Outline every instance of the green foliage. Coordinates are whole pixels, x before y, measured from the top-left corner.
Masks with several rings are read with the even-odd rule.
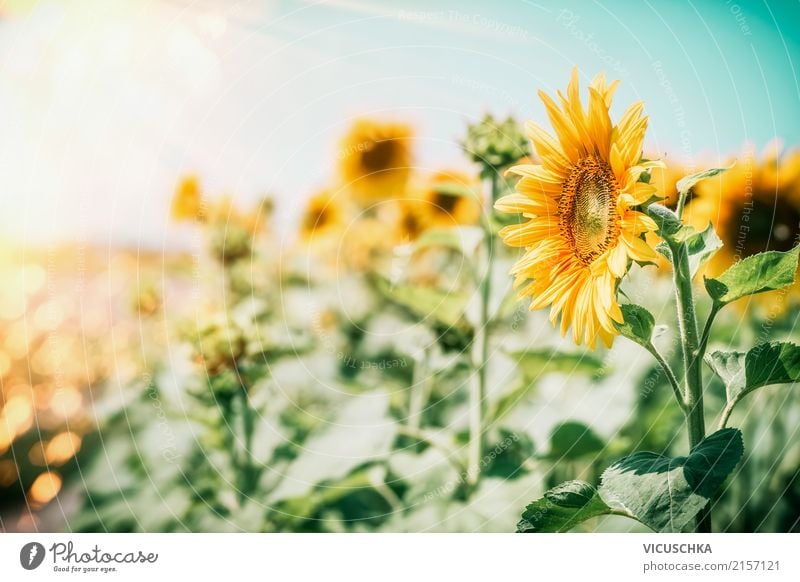
[[[523,376],[528,380],[535,381],[544,375],[552,373],[574,374],[581,373],[597,376],[603,373],[605,368],[603,362],[596,357],[589,353],[573,353],[563,352],[551,349],[525,350],[513,352],[509,354],[516,363]]]
[[[786,384],[800,381],[800,346],[787,342],[773,342],[757,346],[747,352],[730,352],[718,351],[707,354],[705,360],[725,384],[728,403],[734,403],[747,394],[761,387],[777,384]]]
[[[705,278],[705,285],[709,294],[717,305],[722,306],[746,296],[779,289],[794,284],[796,275],[800,245],[786,252],[770,251],[750,256],[736,263],[717,278]]]
[[[615,323],[620,334],[636,343],[646,347],[650,345],[655,325],[655,321],[653,315],[647,310],[639,305],[631,304],[624,304],[620,306],[624,320],[623,324]]]
[[[483,167],[481,174],[483,178],[494,174],[500,169],[530,155],[531,151],[529,142],[520,125],[511,117],[503,121],[499,121],[487,113],[482,120],[468,126],[467,135],[462,144],[464,151],[469,158]]]
[[[545,350],[525,350],[514,352],[509,355],[517,364],[521,377],[518,382],[510,384],[509,388],[501,392],[500,397],[490,405],[487,417],[488,421],[493,423],[499,421],[520,402],[535,389],[538,381],[547,374],[556,373],[571,375],[577,374],[586,375],[592,378],[598,378],[605,374],[607,370],[602,361],[587,353],[579,354],[560,352],[550,349]]]
[[[591,428],[579,422],[569,421],[557,425],[550,435],[550,448],[548,457],[556,461],[578,459],[590,455],[595,455],[604,449],[605,443]]]
[[[696,446],[687,457],[670,457],[650,452],[635,453],[616,462],[603,473],[600,495],[609,505],[620,509],[657,532],[680,532],[698,515],[735,467],[744,453],[741,432],[735,429],[724,429],[707,437]]]
[[[647,206],[647,214],[655,221],[658,228],[657,234],[665,240],[673,240],[683,229],[688,228],[680,220],[677,214],[668,208],[660,204],[654,203]]]
[[[461,328],[465,327],[464,313],[468,299],[467,293],[442,290],[430,287],[424,287],[401,284],[394,285],[384,278],[376,277],[377,289],[389,300],[396,304],[409,310],[416,316],[424,320],[430,319],[446,325]]]
[[[688,175],[678,181],[676,185],[678,193],[678,215],[680,216],[686,200],[692,188],[701,181],[715,176],[732,168],[733,166],[719,168],[712,168],[690,175]]]
[[[705,230],[690,235],[685,239],[688,256],[690,270],[692,278],[696,275],[698,271],[717,251],[723,247],[723,243],[710,223]]]
[[[469,227],[465,226],[457,229],[450,228],[432,229],[427,230],[420,235],[413,243],[413,252],[417,253],[433,247],[444,248],[450,249],[468,257],[473,255],[480,242],[482,235],[481,230],[477,227]]]
[[[536,500],[527,506],[517,526],[517,533],[551,533],[566,532],[587,519],[609,513],[611,509],[600,497],[596,489],[591,485],[583,481],[576,480],[563,483],[545,493],[543,497]]]

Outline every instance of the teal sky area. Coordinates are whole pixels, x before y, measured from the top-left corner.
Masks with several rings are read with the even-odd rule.
[[[649,152],[689,165],[701,165],[736,154],[748,142],[760,148],[777,139],[788,147],[800,146],[800,23],[800,2],[686,1],[655,2],[401,1],[334,0],[327,2],[174,0],[105,2],[82,0],[70,3],[45,2],[0,16],[0,118],[7,129],[0,145],[0,187],[7,210],[1,219],[5,235],[33,242],[69,238],[146,246],[182,244],[187,235],[170,226],[165,212],[176,180],[187,172],[197,173],[211,194],[229,193],[245,204],[269,192],[276,195],[280,227],[290,232],[305,198],[334,180],[337,142],[354,118],[363,115],[408,120],[417,128],[416,163],[421,172],[466,164],[457,146],[467,124],[487,111],[545,123],[544,108],[535,93],[565,88],[573,65],[578,67],[584,84],[599,70],[622,81],[611,114],[616,117],[634,100],[644,100],[651,122],[646,144]]]

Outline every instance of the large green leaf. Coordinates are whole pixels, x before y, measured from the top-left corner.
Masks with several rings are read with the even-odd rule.
[[[721,306],[746,296],[763,292],[775,290],[785,287],[794,283],[798,264],[798,254],[800,254],[800,245],[786,252],[770,251],[750,256],[736,263],[717,278],[706,278],[705,283],[708,293],[715,302]]]
[[[743,453],[743,444],[740,430],[727,428],[712,434],[699,443],[688,456],[671,458],[660,454],[649,452],[634,453],[613,464],[603,474],[599,492],[603,500],[612,507],[618,506],[633,517],[657,532],[680,532],[690,523],[709,501],[738,463]]]
[[[579,422],[567,421],[558,425],[550,435],[550,449],[548,456],[555,460],[571,460],[598,453],[604,449],[605,443],[591,428]]]
[[[655,324],[654,318],[648,310],[638,305],[632,304],[625,304],[620,306],[623,316],[624,322],[621,324],[615,324],[620,334],[629,339],[645,347],[649,346],[651,341]]]
[[[482,230],[477,227],[463,226],[458,228],[452,228],[430,229],[421,234],[419,238],[413,243],[413,252],[419,252],[432,247],[441,248],[448,248],[458,252],[466,256],[472,256],[476,249],[480,245],[484,235]]]
[[[787,342],[772,342],[758,346],[745,353],[717,351],[706,355],[705,360],[714,371],[725,383],[728,402],[734,402],[755,389],[769,385],[791,383],[800,381],[800,346]]]
[[[487,418],[490,423],[498,421],[509,412],[534,389],[539,379],[550,373],[581,374],[595,378],[602,377],[608,370],[602,361],[586,353],[568,353],[560,352],[550,349],[543,350],[526,350],[509,353],[509,356],[516,362],[521,374],[520,380],[509,385],[491,406]]]
[[[409,310],[416,316],[422,319],[430,318],[448,326],[461,327],[466,325],[463,315],[469,298],[464,292],[450,292],[439,289],[401,284],[394,285],[384,278],[376,278],[378,290],[389,300]]]
[[[389,394],[384,392],[372,392],[350,397],[327,427],[318,431],[303,443],[302,451],[289,465],[282,474],[280,483],[270,494],[268,498],[271,504],[285,499],[303,497],[321,483],[334,482],[345,478],[354,470],[365,464],[386,460],[396,436],[397,423],[389,417],[390,401]]]
[[[595,375],[601,374],[605,367],[601,360],[585,352],[577,353],[570,353],[549,349],[541,350],[525,350],[513,352],[509,354],[512,359],[517,362],[518,368],[526,379],[535,380],[546,374],[553,373],[562,373],[566,374],[581,373]]]
[[[543,533],[566,532],[585,520],[608,513],[612,511],[602,500],[593,486],[583,481],[576,480],[563,483],[546,492],[543,497],[534,501],[526,507],[517,526],[517,533]]]

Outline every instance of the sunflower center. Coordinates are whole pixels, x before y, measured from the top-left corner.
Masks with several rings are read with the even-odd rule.
[[[433,204],[440,212],[451,216],[456,209],[459,197],[448,193],[439,191],[434,193],[433,200]]]
[[[734,213],[734,221],[733,232],[737,233],[737,240],[733,246],[738,246],[738,251],[743,257],[766,251],[789,251],[796,243],[797,237],[800,236],[800,210],[794,205],[787,201],[785,196],[776,196],[774,192],[761,192],[755,191],[752,198],[752,207],[747,209],[742,207],[738,213]],[[743,217],[748,214],[747,218]]]
[[[389,139],[381,141],[373,141],[366,145],[362,155],[362,165],[367,172],[377,172],[389,168],[395,156],[397,145],[395,141]]]
[[[619,225],[616,219],[617,184],[612,170],[606,162],[595,156],[586,156],[574,165],[569,175],[562,185],[562,192],[559,202],[560,229],[575,256],[585,264],[589,264],[604,252],[616,239],[619,233]]]
[[[329,211],[324,207],[319,207],[311,210],[306,214],[304,227],[308,230],[322,229],[328,221]]]

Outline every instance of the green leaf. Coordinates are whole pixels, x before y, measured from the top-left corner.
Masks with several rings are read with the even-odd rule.
[[[690,523],[709,501],[738,463],[744,451],[741,433],[738,429],[727,428],[708,436],[697,445],[688,456],[671,458],[660,454],[649,452],[634,453],[613,464],[603,474],[599,494],[612,507],[619,506],[632,517],[658,532],[680,532]]]
[[[479,192],[459,182],[442,182],[436,184],[435,188],[436,192],[445,195],[457,197],[467,197],[475,200],[479,200]]]
[[[669,239],[679,233],[684,226],[676,213],[661,204],[654,203],[647,206],[646,212],[655,221],[658,227],[657,234],[665,239]]]
[[[768,385],[793,383],[800,381],[800,346],[787,342],[772,342],[757,346],[746,353],[717,351],[706,355],[705,360],[712,369],[725,383],[728,402],[734,402],[756,389]]]
[[[655,325],[655,321],[653,316],[647,309],[635,304],[624,304],[620,306],[624,320],[623,324],[615,323],[620,334],[629,339],[645,347],[649,346],[653,333]]]
[[[487,417],[490,424],[499,420],[509,412],[534,389],[539,379],[548,373],[585,374],[593,378],[602,377],[608,370],[602,361],[586,353],[564,353],[553,350],[524,350],[510,353],[510,357],[515,360],[522,376],[521,380],[511,384],[509,389],[504,392],[491,407]]]
[[[685,240],[688,252],[688,261],[692,278],[696,275],[697,271],[720,249],[723,247],[723,242],[718,236],[712,225],[710,223],[704,231],[692,234]]]
[[[733,164],[731,166],[719,168],[712,168],[701,172],[686,176],[677,182],[676,187],[679,199],[679,207],[683,208],[683,203],[691,190],[695,185],[701,181],[715,176],[732,168]]]
[[[723,306],[742,297],[768,291],[776,290],[794,284],[798,264],[798,255],[800,251],[800,245],[786,252],[774,251],[769,251],[750,256],[736,263],[717,278],[705,278],[705,285],[709,294],[716,304]]]
[[[579,422],[567,421],[557,426],[550,435],[550,450],[548,456],[554,460],[574,460],[592,454],[596,454],[604,449],[605,443],[591,428]]]
[[[407,309],[421,319],[431,318],[448,326],[459,327],[466,325],[463,316],[469,298],[464,292],[446,291],[429,287],[424,287],[401,284],[393,285],[385,278],[376,278],[378,290],[389,300]]]
[[[423,232],[420,236],[413,244],[413,252],[418,252],[431,247],[439,247],[448,248],[469,256],[473,253],[483,239],[483,233],[481,229],[477,227],[469,227],[464,226],[457,228],[444,228],[430,229]]]
[[[526,379],[537,380],[543,375],[551,373],[562,373],[566,374],[583,373],[595,376],[601,374],[605,367],[603,362],[594,356],[584,352],[576,353],[566,353],[551,349],[544,349],[540,350],[523,350],[510,353],[510,357],[517,363],[518,368]]]
[[[566,532],[582,522],[593,517],[611,513],[611,509],[602,500],[593,486],[583,481],[576,480],[563,483],[546,492],[543,497],[534,501],[526,507],[517,526],[517,533],[551,533]]]

